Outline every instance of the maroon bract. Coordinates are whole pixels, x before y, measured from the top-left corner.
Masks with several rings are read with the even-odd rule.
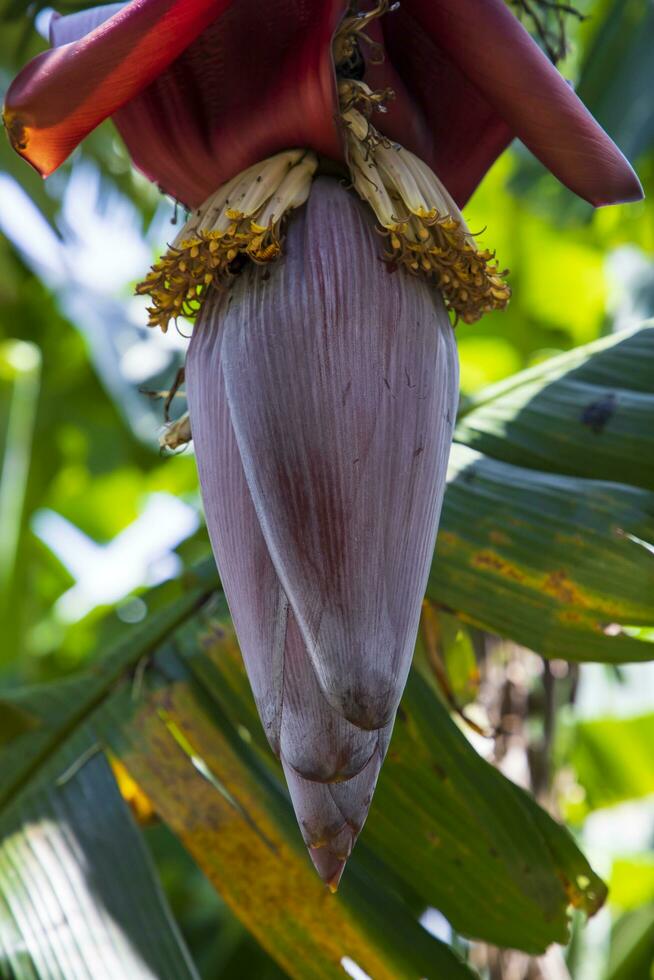
[[[307,146],[334,159],[343,159],[331,46],[334,33],[349,5],[343,0],[135,0],[123,5],[109,5],[53,21],[52,42],[61,46],[34,59],[15,80],[6,95],[5,118],[14,147],[44,175],[51,174],[83,137],[112,114],[137,165],[168,193],[189,206],[197,206],[222,183],[273,152],[296,146]],[[392,87],[396,96],[380,129],[426,161],[461,206],[509,139],[517,135],[563,183],[595,205],[638,199],[643,193],[629,164],[501,0],[406,0],[377,30],[387,55],[381,65],[368,66],[366,77],[373,88]]]

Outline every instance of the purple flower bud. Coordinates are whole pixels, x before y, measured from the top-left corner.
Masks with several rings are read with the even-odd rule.
[[[196,323],[187,361],[189,406],[208,529],[256,701],[269,742],[282,761],[301,830],[320,875],[334,888],[366,816],[410,665],[437,530],[458,393],[458,369],[454,334],[440,296],[431,285],[385,263],[371,212],[337,182],[320,177],[313,185],[307,205],[290,218],[283,257],[270,267],[246,266],[230,290],[207,299]]]

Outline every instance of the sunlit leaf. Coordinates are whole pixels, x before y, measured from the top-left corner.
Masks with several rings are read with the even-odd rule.
[[[158,811],[246,926],[291,976],[300,978],[342,976],[341,960],[346,956],[378,980],[416,977],[429,970],[434,978],[462,979],[470,975],[445,946],[432,939],[390,893],[378,892],[354,872],[342,898],[332,898],[318,879],[304,853],[291,810],[280,788],[261,773],[255,760],[233,731],[223,730],[224,721],[182,677],[156,690],[130,711],[126,700],[109,702],[98,723],[112,747],[149,796]],[[386,922],[393,921],[397,931],[386,934]],[[176,669],[169,660],[166,669]]]
[[[21,980],[69,980],[76,976],[96,976],[101,963],[103,976],[139,980],[198,980],[165,901],[147,850],[119,794],[106,759],[94,746],[92,732],[85,726],[79,727],[0,816],[0,976]]]
[[[638,799],[654,792],[654,768],[652,764],[652,747],[654,743],[654,713],[625,719],[607,718],[579,721],[573,725],[569,734],[570,744],[566,754],[575,773],[576,779],[585,792],[582,801],[573,808],[576,817],[590,810],[612,805],[631,799]]]
[[[532,800],[476,754],[425,682],[413,670],[367,825],[351,860],[379,870],[378,891],[389,874],[404,894],[412,895],[414,904],[439,908],[459,931],[499,944],[540,951],[551,941],[565,942],[567,924],[565,911],[568,901],[592,914],[602,903],[606,890],[565,830],[559,826]],[[261,763],[269,769],[271,757],[264,742],[233,633],[222,604],[180,629],[176,641],[195,676],[220,704],[239,736],[259,748]]]
[[[16,631],[14,605],[18,598],[15,572],[24,531],[26,498],[37,407],[40,387],[41,353],[36,345],[17,340],[7,340],[0,344],[0,619],[5,625],[5,638],[0,655],[0,662],[5,661],[13,651],[13,641]]]
[[[610,881],[610,899],[611,905],[625,911],[631,910],[650,904],[654,904],[654,855],[648,854],[633,857],[616,859],[613,863]]]
[[[440,614],[439,621],[441,626],[442,646],[445,665],[454,695],[460,704],[465,704],[474,699],[478,691],[480,677],[470,633],[456,618],[445,614]]]
[[[42,763],[55,751],[68,734],[86,719],[120,679],[131,674],[165,639],[167,635],[195,609],[217,584],[217,575],[212,563],[208,562],[188,573],[178,585],[184,594],[168,604],[144,623],[123,631],[115,645],[89,675],[78,675],[60,682],[12,692],[11,701],[20,710],[27,711],[38,719],[39,726],[20,736],[20,740],[6,746],[0,746],[0,807],[8,804],[16,793],[32,779]]]

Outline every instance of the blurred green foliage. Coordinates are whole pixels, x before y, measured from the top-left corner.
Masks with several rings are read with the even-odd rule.
[[[654,767],[652,763],[652,747],[654,743],[654,714],[622,718],[606,718],[578,721],[572,726],[571,743],[567,746],[566,757],[573,767],[579,784],[583,789],[583,796],[567,806],[566,818],[574,821],[584,817],[589,811],[654,794]],[[643,877],[647,870],[644,866]]]

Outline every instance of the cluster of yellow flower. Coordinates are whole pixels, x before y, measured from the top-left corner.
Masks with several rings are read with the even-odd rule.
[[[414,154],[380,134],[371,121],[372,112],[384,109],[384,101],[394,95],[391,90],[375,92],[363,81],[353,78],[341,78],[338,84],[340,111],[345,139],[347,160],[354,189],[372,208],[388,241],[387,259],[405,267],[412,274],[426,276],[437,285],[449,310],[465,323],[473,323],[485,313],[506,307],[511,293],[491,251],[479,249],[456,204],[434,172]],[[286,215],[306,201],[319,161],[310,150],[294,149],[277,154],[251,167],[217,190],[189,219],[167,251],[137,287],[137,294],[150,295],[149,324],[166,331],[171,318],[196,316],[209,287],[224,284],[234,272],[234,263],[240,254],[262,264],[273,260],[281,254],[281,224]],[[372,19],[391,8],[386,0],[365,16],[345,18],[333,42],[336,67],[355,57],[359,37],[371,43],[364,30]]]
[[[197,315],[208,287],[224,283],[231,275],[232,263],[242,254],[260,264],[276,259],[281,252],[280,223],[286,213],[304,203],[309,193],[312,178],[317,166],[317,157],[309,151],[293,150],[278,154],[248,169],[220,188],[191,216],[165,254],[156,262],[147,276],[137,287],[137,294],[151,296],[152,306],[148,308],[150,326],[159,326],[165,333],[171,320],[181,315],[192,319]]]
[[[401,264],[412,273],[433,279],[443,295],[446,306],[460,319],[467,323],[475,322],[485,313],[504,308],[510,299],[511,291],[497,265],[494,252],[479,249],[456,204],[438,178],[424,162],[401,146],[382,136],[370,122],[370,113],[382,103],[385,93],[375,93],[362,81],[347,79],[339,83],[341,111],[347,134],[348,157],[353,184],[358,193],[374,210],[389,244],[388,258]]]

